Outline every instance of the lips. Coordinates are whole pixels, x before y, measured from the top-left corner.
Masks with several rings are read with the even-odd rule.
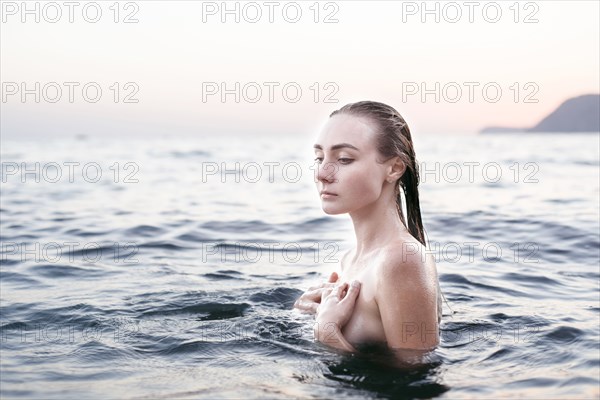
[[[337,196],[337,194],[327,191],[324,190],[319,193],[322,195]]]

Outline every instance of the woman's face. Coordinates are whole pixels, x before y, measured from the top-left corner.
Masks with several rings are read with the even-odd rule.
[[[330,214],[350,213],[369,205],[378,200],[381,196],[384,183],[391,166],[388,162],[381,164],[376,161],[381,158],[376,149],[376,133],[372,122],[365,118],[341,114],[337,114],[330,118],[318,136],[314,147],[316,164],[315,176],[317,188],[321,198],[323,212]],[[330,192],[334,195],[321,194],[322,191]]]

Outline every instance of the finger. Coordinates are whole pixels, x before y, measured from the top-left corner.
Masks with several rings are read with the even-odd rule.
[[[341,297],[341,295],[346,284],[347,283],[343,283],[343,284],[335,286],[330,293],[331,296],[340,299]]]
[[[344,283],[341,287],[339,293],[339,298],[340,300],[344,298],[345,297],[347,293],[349,288],[349,284],[348,283]]]
[[[330,288],[326,288],[322,290],[321,295],[321,304],[325,298],[331,293],[332,289]]]
[[[347,295],[349,287],[349,284],[345,283],[347,284],[344,284],[343,288],[340,294],[340,299],[343,299]]]
[[[323,302],[325,298],[326,297],[331,293],[333,289],[331,288],[324,288],[321,294],[321,302]]]
[[[331,283],[327,283],[329,284],[322,284],[328,286],[319,287],[313,290],[309,290],[302,294],[301,297],[303,299],[309,299],[313,301],[319,301],[319,299],[321,299],[323,291],[329,291],[333,288],[335,284]]]
[[[307,289],[307,292],[312,291],[314,291],[328,287],[332,287],[336,285],[336,283],[334,282],[325,282],[327,283],[323,283],[317,286],[312,286]]]
[[[315,314],[317,315],[320,304],[318,303],[313,303],[312,305],[311,303],[310,313]]]
[[[294,305],[294,307],[302,312],[306,313],[315,314],[317,309],[319,305],[320,304],[315,302],[309,301],[305,301],[300,299],[299,298]]]
[[[345,302],[355,302],[358,295],[360,291],[361,285],[360,281],[354,280],[351,285],[350,284],[346,295],[344,299],[342,300]]]
[[[321,288],[322,288],[331,284],[332,283],[326,282],[324,282],[310,287],[309,286],[308,290],[315,290]]]
[[[303,294],[302,293],[301,299],[306,300],[315,301],[319,301],[320,297],[321,299],[321,294],[324,289],[323,288],[319,288],[314,290],[308,291]]]
[[[332,272],[328,280],[329,283],[332,283],[337,281],[339,277],[336,271]]]
[[[318,308],[320,304],[315,302],[311,302],[309,303],[305,303],[304,306],[303,311],[304,309],[305,313],[312,314],[316,314]]]

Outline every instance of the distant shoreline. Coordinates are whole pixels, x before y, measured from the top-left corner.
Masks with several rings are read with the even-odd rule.
[[[600,95],[596,94],[589,94],[567,99],[560,106],[534,126],[529,128],[519,127],[521,128],[495,126],[485,127],[478,132],[482,134],[519,133],[525,134],[534,133],[585,133],[596,134],[600,133]]]

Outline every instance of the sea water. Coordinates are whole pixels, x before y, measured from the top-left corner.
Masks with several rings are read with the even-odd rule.
[[[323,214],[315,186],[312,141],[301,135],[216,137],[207,133],[196,136],[156,136],[123,139],[112,137],[44,137],[2,140],[0,312],[1,396],[5,398],[413,398],[598,398],[600,381],[599,200],[599,138],[597,134],[414,135],[421,175],[420,184],[421,207],[430,250],[435,257],[445,299],[440,342],[433,361],[415,369],[397,369],[361,354],[340,353],[312,340],[312,317],[292,309],[294,301],[310,286],[325,280],[343,253],[355,243],[349,216]]]

